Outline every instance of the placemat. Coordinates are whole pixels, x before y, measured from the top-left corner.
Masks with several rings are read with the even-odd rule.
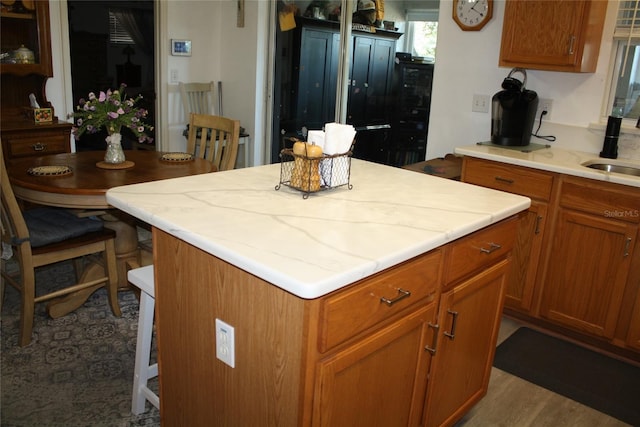
[[[43,166],[39,166],[30,168],[26,171],[29,175],[38,176],[59,176],[68,175],[72,173],[72,169],[68,166],[64,165],[47,165]]]
[[[124,162],[115,164],[102,161],[96,163],[97,168],[106,169],[118,170],[131,168],[136,164],[132,161],[126,160]]]

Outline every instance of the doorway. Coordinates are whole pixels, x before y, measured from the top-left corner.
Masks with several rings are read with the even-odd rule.
[[[139,93],[143,97],[138,106],[148,110],[147,123],[155,128],[155,81],[154,4],[154,0],[144,0],[128,2],[67,0],[68,15],[73,104],[75,108],[81,98],[87,98],[89,93],[117,89],[122,82],[126,84],[126,96],[135,98]],[[76,140],[76,151],[102,150],[106,148],[106,131],[93,134],[84,134],[81,138]],[[123,145],[125,149],[137,148],[138,144],[136,138],[124,130],[123,135]],[[154,145],[144,144],[144,148],[152,148]],[[150,137],[155,139],[155,135],[151,132]]]

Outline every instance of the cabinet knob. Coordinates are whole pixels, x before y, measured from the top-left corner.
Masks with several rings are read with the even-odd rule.
[[[39,142],[34,144],[33,143],[32,147],[34,151],[44,151],[46,148],[46,144],[44,144]]]

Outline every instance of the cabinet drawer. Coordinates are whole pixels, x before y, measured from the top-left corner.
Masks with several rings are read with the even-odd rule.
[[[549,173],[528,168],[516,166],[504,163],[465,157],[463,169],[463,181],[469,183],[517,194],[541,200],[547,201],[550,199],[554,176]]]
[[[69,151],[69,135],[58,135],[35,135],[24,138],[9,139],[7,144],[9,153],[8,158],[24,157],[29,156],[38,156],[52,154],[64,153]]]
[[[514,246],[518,219],[514,217],[495,225],[472,234],[452,243],[447,254],[447,261],[444,273],[444,283],[448,284],[458,280],[483,267],[487,267],[505,256]]]
[[[585,179],[566,177],[562,181],[560,201],[561,206],[597,215],[602,217],[616,219],[636,223],[640,223],[640,189],[616,184],[606,183]]]
[[[442,251],[438,249],[358,283],[348,289],[333,296],[329,296],[323,303],[320,314],[320,325],[319,350],[323,352],[376,324],[390,317],[421,300],[426,298],[435,299],[436,294],[440,287],[440,271],[442,256]]]

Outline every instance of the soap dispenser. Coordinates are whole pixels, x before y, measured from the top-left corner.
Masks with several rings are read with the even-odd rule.
[[[614,108],[612,115],[609,116],[605,133],[602,151],[600,153],[600,157],[605,158],[616,159],[618,154],[618,148],[617,144],[622,120],[622,112],[620,108]]]

